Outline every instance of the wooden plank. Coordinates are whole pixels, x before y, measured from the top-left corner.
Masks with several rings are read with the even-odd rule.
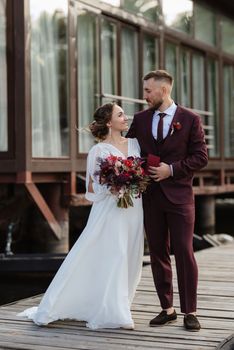
[[[215,349],[218,344],[233,333],[234,307],[234,280],[233,276],[234,264],[234,244],[229,245],[210,249],[196,253],[199,269],[198,310],[199,319],[202,325],[201,331],[196,333],[188,332],[183,328],[183,316],[180,312],[178,290],[175,268],[173,266],[175,291],[174,296],[175,304],[178,314],[178,319],[175,323],[162,327],[150,328],[148,324],[151,318],[160,311],[159,302],[155,290],[149,265],[144,267],[142,278],[137,290],[132,307],[132,313],[135,323],[135,330],[109,329],[93,331],[85,327],[85,323],[69,320],[55,322],[45,327],[38,327],[30,321],[16,316],[19,311],[38,304],[42,296],[36,296],[29,298],[0,307],[0,349],[61,350],[73,349],[92,350],[131,350],[135,349],[142,350],[153,349],[196,350]],[[174,266],[174,257],[172,261]]]

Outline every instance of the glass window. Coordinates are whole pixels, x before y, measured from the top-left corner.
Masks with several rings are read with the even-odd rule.
[[[139,73],[138,60],[138,39],[137,32],[125,26],[122,30],[121,45],[122,43],[121,52],[121,95],[125,97],[135,98],[139,98],[139,76],[138,71]],[[124,110],[127,115],[132,116],[136,112],[138,108],[137,104],[129,102],[123,102],[122,105]]]
[[[30,0],[31,26],[31,87],[32,109],[32,153],[33,157],[60,157],[69,155],[69,128],[67,95],[68,87],[67,60],[67,53],[68,49],[67,40],[67,0],[56,0],[44,2],[40,0]]]
[[[138,15],[142,16],[154,22],[156,22],[157,21],[159,17],[161,12],[159,4],[159,0],[146,0],[142,1],[128,0],[124,0],[123,3],[123,8]]]
[[[186,33],[188,34],[192,34],[192,28],[193,8],[193,1],[191,0],[184,0],[176,1],[176,5],[174,0],[162,0],[162,6],[164,21],[166,25],[173,28]]]
[[[234,67],[230,66],[224,66],[224,92],[225,90],[224,99],[224,144],[225,148],[224,152],[226,157],[234,157]]]
[[[0,0],[0,75],[1,79],[0,100],[0,151],[8,151],[8,130],[7,99],[7,74],[6,51],[6,0]]]
[[[233,41],[234,35],[234,20],[233,20],[226,18],[223,17],[221,23],[221,28],[222,46],[223,50],[227,52],[227,53],[234,54],[234,39]]]
[[[97,33],[96,28],[96,19],[95,15],[80,9],[78,13],[77,39],[78,43],[78,105],[79,123],[78,121],[79,129],[79,153],[86,153],[94,143],[94,140],[91,133],[87,132],[87,128],[93,118],[94,111],[97,107],[99,98],[98,96],[98,81],[97,76],[98,70],[96,42],[96,37]]]
[[[182,51],[180,57],[180,66],[181,80],[180,78],[181,84],[181,104],[187,107],[191,107],[190,94],[190,57],[188,52],[183,50]]]
[[[215,107],[211,102],[216,103],[216,99],[215,101],[210,100],[210,105],[206,107],[205,100],[206,96],[205,85],[205,60],[203,56],[199,54],[193,54],[192,59],[192,92],[193,108],[199,110],[198,114],[200,114],[203,122],[205,133],[205,137],[208,147],[209,151],[209,155],[212,148],[213,150],[214,136],[214,130],[212,126],[214,116],[206,113],[208,107],[208,112],[213,112],[209,109]]]
[[[204,42],[212,45],[216,45],[216,17],[214,12],[210,9],[199,4],[195,3],[194,4],[194,10],[195,32],[195,38]]]
[[[122,0],[100,0],[100,2],[101,2],[109,4],[113,6],[120,7],[120,1]]]
[[[116,26],[115,24],[104,19],[102,20],[101,37],[101,53],[102,53],[101,57],[102,79],[102,93],[111,94],[117,95],[117,57],[116,40],[117,42]],[[101,103],[105,103],[111,100],[103,98]]]
[[[173,88],[172,93],[172,98],[176,101],[178,101],[178,88],[177,69],[177,46],[171,43],[166,43],[165,48],[165,69],[173,76],[174,80]]]
[[[193,54],[192,61],[192,78],[193,76],[192,83],[192,90],[193,108],[204,111],[205,109],[205,96],[204,67],[204,57],[201,55],[197,54]]]
[[[220,155],[219,144],[220,140],[219,129],[219,114],[218,112],[219,108],[218,101],[219,103],[218,84],[218,62],[209,58],[207,65],[208,81],[208,110],[214,114],[211,116],[207,117],[208,121],[207,125],[208,127],[207,131],[209,136],[211,136],[210,143],[212,147],[210,149],[208,154],[212,157],[217,157]]]
[[[155,37],[145,34],[143,38],[143,74],[144,76],[147,72],[158,69],[158,41]]]

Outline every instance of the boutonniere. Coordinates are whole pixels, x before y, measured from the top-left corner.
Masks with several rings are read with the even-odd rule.
[[[174,132],[181,129],[182,127],[181,123],[179,122],[173,122],[171,130],[170,136],[173,135]]]

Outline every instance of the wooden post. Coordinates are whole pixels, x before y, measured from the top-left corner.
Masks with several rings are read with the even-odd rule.
[[[68,207],[64,207],[61,205],[62,201],[61,199],[62,193],[62,184],[48,184],[44,186],[45,192],[42,190],[44,196],[48,205],[53,213],[61,229],[60,232],[60,241],[53,235],[48,231],[46,239],[46,245],[48,253],[67,253],[69,249],[69,211]]]
[[[196,196],[195,205],[196,212],[195,221],[195,233],[202,236],[203,235],[208,233],[210,234],[214,234],[215,232],[215,196],[213,195],[203,195],[199,196]]]

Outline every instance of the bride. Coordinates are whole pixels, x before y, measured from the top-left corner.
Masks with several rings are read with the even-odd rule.
[[[71,319],[86,321],[86,326],[92,329],[105,328],[119,328],[134,329],[134,324],[130,310],[131,305],[141,273],[143,250],[143,214],[141,198],[133,199],[134,206],[126,209],[117,207],[116,198],[106,187],[99,184],[99,180],[95,174],[98,168],[97,159],[111,154],[125,158],[129,156],[140,156],[139,144],[136,139],[128,139],[121,136],[121,132],[127,130],[128,126],[127,119],[121,107],[114,103],[107,103],[96,110],[94,114],[94,122],[89,126],[92,133],[100,142],[93,146],[89,152],[87,161],[86,184],[86,198],[93,203],[87,224],[81,235],[67,256],[45,293],[38,307],[32,307],[22,312],[17,316],[25,316],[32,320],[38,325],[45,325],[56,320]]]

